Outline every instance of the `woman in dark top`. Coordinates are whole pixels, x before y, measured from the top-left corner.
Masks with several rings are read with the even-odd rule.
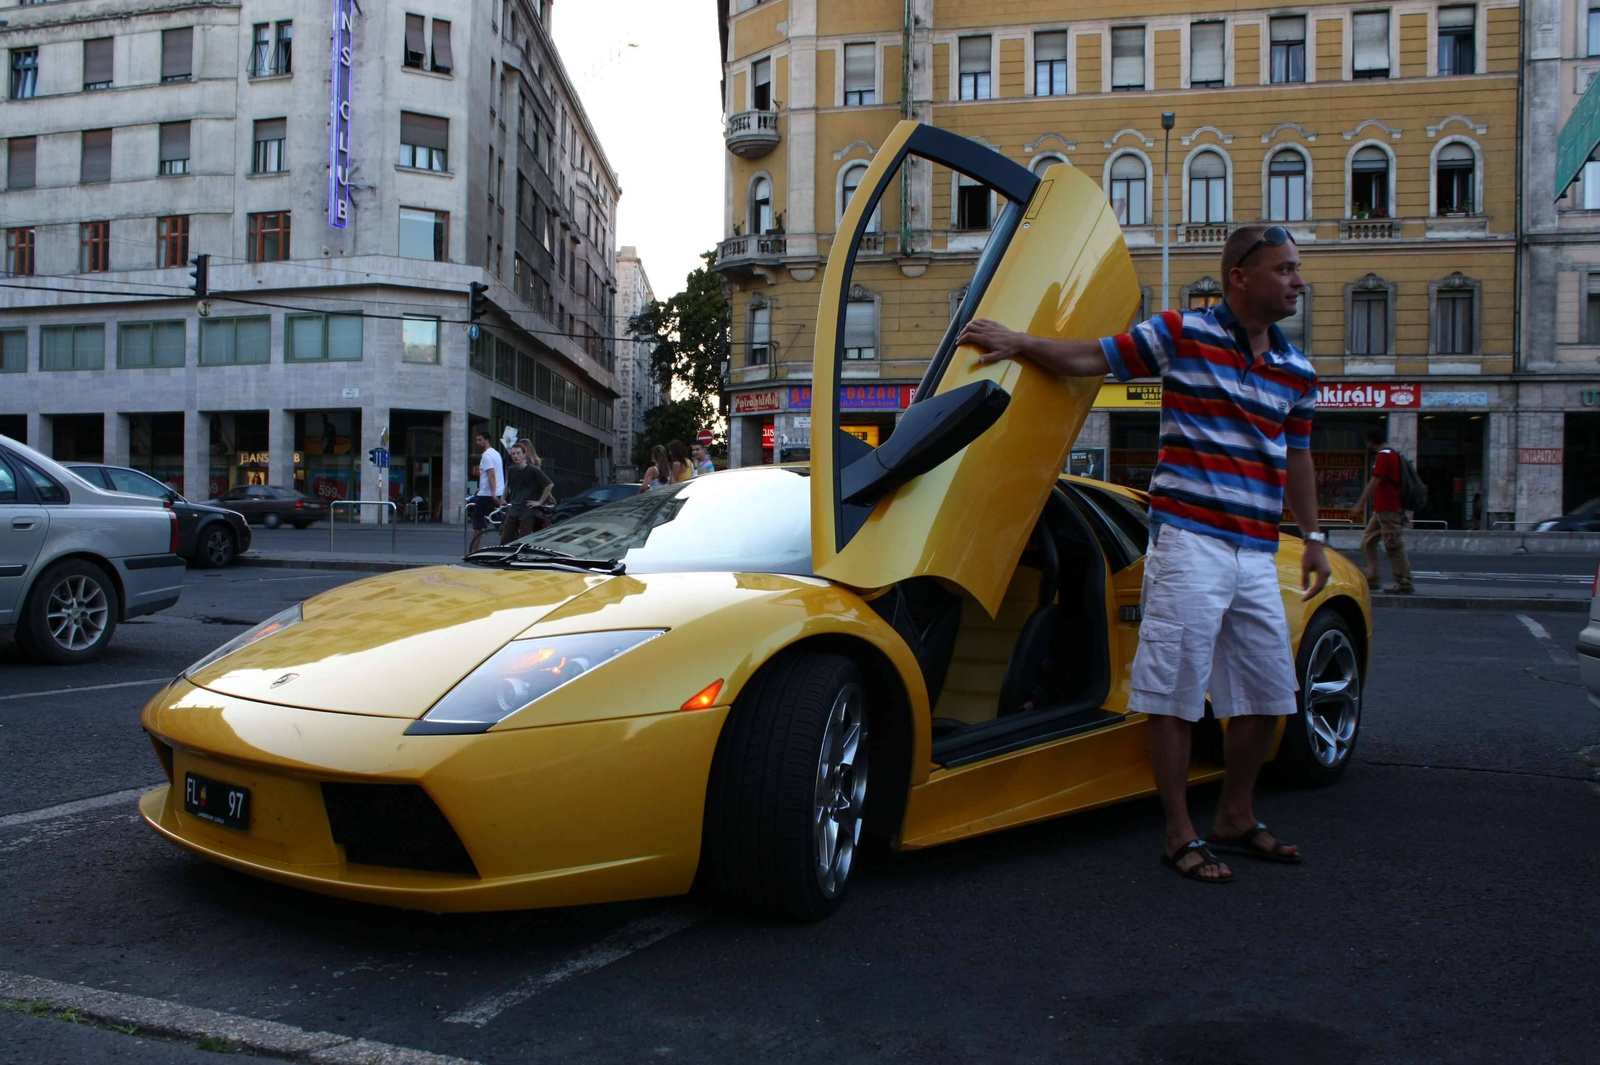
[[[506,544],[528,534],[547,523],[542,520],[538,508],[550,500],[553,489],[553,482],[540,468],[537,454],[529,441],[523,438],[509,449],[513,465],[506,475],[507,508],[501,527],[501,544]]]

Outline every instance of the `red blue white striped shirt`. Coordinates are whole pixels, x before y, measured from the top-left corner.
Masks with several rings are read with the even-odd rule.
[[[1101,345],[1114,376],[1120,381],[1152,377],[1162,378],[1160,454],[1150,482],[1150,519],[1222,539],[1243,548],[1276,552],[1289,448],[1308,450],[1317,389],[1317,377],[1307,357],[1289,343],[1276,325],[1269,327],[1270,351],[1253,358],[1247,332],[1224,303],[1204,310],[1163,312],[1135,326],[1129,333],[1103,339]]]

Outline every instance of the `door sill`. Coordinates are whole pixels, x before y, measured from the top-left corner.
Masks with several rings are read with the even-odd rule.
[[[1126,720],[1126,715],[1095,707],[1068,704],[1062,707],[1041,709],[973,726],[933,743],[932,760],[942,768],[951,769],[1048,742],[1100,729]]]

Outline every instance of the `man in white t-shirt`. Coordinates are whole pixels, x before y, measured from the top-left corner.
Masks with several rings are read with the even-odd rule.
[[[470,516],[474,533],[469,552],[477,550],[484,532],[488,527],[488,517],[499,504],[506,488],[503,460],[486,433],[480,431],[474,439],[481,452],[478,468],[478,485],[477,492],[472,501]]]

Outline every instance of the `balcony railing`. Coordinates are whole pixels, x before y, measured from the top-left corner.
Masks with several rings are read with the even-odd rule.
[[[735,236],[721,242],[718,247],[717,265],[721,266],[744,262],[774,262],[786,254],[786,236],[781,234]]]
[[[1401,225],[1396,219],[1362,220],[1340,220],[1340,238],[1344,240],[1354,240],[1361,241],[1394,239],[1401,235]]]
[[[1179,228],[1179,242],[1186,244],[1223,244],[1234,227],[1226,222],[1220,224],[1182,224]]]
[[[734,114],[728,117],[725,136],[727,149],[744,158],[758,158],[771,152],[781,141],[777,113],[770,111],[747,111]]]

